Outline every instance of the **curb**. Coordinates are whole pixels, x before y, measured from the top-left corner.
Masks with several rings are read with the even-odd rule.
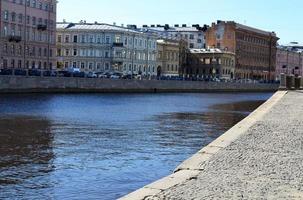
[[[272,97],[253,112],[247,117],[241,121],[214,141],[187,160],[177,167],[174,173],[157,181],[146,186],[123,197],[118,200],[143,200],[149,197],[155,196],[163,191],[180,184],[184,183],[189,180],[194,179],[204,170],[205,163],[209,161],[212,157],[214,155],[231,144],[241,136],[245,134],[250,127],[263,118],[265,114],[269,112],[271,108],[277,104],[287,93],[287,91],[277,91]]]

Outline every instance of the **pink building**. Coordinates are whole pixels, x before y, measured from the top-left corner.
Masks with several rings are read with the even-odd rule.
[[[30,69],[34,68],[41,69],[50,69],[56,67],[56,59],[55,55],[56,47],[55,37],[56,25],[56,0],[0,0],[0,9],[1,13],[0,18],[0,28],[1,32],[0,37],[0,68],[23,68]]]
[[[278,79],[280,78],[280,74],[283,73],[288,75],[293,74],[296,76],[303,76],[303,58],[302,51],[301,51],[297,49],[293,49],[286,47],[278,47],[277,51],[276,70],[276,78]]]

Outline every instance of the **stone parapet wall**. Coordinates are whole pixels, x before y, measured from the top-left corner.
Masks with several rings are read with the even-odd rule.
[[[132,93],[137,92],[265,92],[278,90],[279,86],[278,84],[265,84],[243,83],[226,83],[208,82],[186,81],[169,81],[147,80],[123,80],[101,79],[78,78],[64,77],[29,77],[7,76],[0,76],[0,93],[39,92],[43,93],[52,92],[62,92],[66,93],[73,92],[105,92],[103,93],[115,92],[119,93],[128,92]]]

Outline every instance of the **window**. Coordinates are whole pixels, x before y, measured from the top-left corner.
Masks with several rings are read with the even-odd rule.
[[[77,49],[74,49],[73,51],[73,55],[76,56],[77,56]]]
[[[105,70],[109,70],[109,63],[105,63]]]
[[[61,56],[62,54],[61,49],[57,49],[57,56]]]
[[[85,43],[85,35],[82,35],[81,38],[81,42],[84,43]]]
[[[62,35],[58,35],[57,40],[58,43],[61,43],[62,41]]]
[[[79,36],[75,35],[73,37],[73,42],[76,43],[78,42],[78,37]]]
[[[23,22],[23,14],[19,14],[18,17],[18,22],[21,23]]]
[[[14,12],[13,11],[11,15],[11,19],[14,23],[16,20],[16,13]]]
[[[30,16],[26,16],[26,23],[29,24],[30,24]]]
[[[194,48],[194,44],[192,43],[190,43],[190,47],[188,48]]]
[[[97,63],[97,69],[100,70],[101,68],[101,64],[99,63]]]
[[[109,58],[109,52],[107,50],[105,53],[105,58]]]
[[[9,20],[9,12],[8,11],[4,11],[4,20]]]
[[[193,40],[194,39],[194,35],[192,34],[190,34],[190,39]]]
[[[36,17],[32,17],[32,23],[35,27],[36,23]]]
[[[65,38],[65,43],[69,43],[69,37],[70,39],[69,35],[66,35]]]
[[[90,43],[93,43],[94,38],[93,38],[92,34],[89,39]]]
[[[84,69],[85,67],[85,63],[81,62],[81,69]]]
[[[109,44],[110,42],[110,37],[108,36],[106,36],[106,44]]]
[[[66,49],[65,51],[65,55],[68,56],[69,56],[69,49]]]

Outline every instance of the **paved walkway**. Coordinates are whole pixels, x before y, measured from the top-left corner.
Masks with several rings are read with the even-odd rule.
[[[242,134],[224,148],[220,149],[207,160],[199,165],[199,169],[195,169],[195,173],[189,169],[193,174],[177,185],[167,186],[167,188],[156,191],[157,188],[154,183],[156,195],[149,191],[151,196],[145,194],[143,199],[148,200],[168,199],[171,200],[228,199],[303,199],[303,92],[299,92],[293,91],[286,94],[262,116],[262,118],[257,120]],[[162,179],[162,188],[165,184]],[[144,188],[140,193],[144,192]]]

